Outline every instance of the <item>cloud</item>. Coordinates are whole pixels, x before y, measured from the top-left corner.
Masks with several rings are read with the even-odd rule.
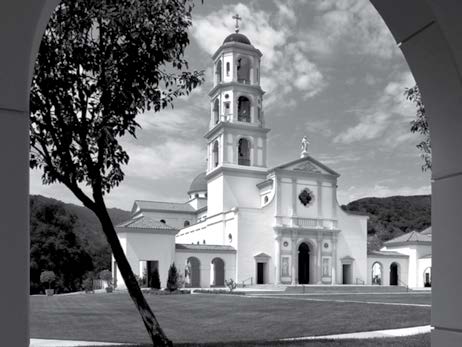
[[[236,5],[227,5],[218,10],[204,17],[198,17],[194,19],[192,35],[203,50],[210,54],[214,53],[223,42],[224,38],[230,34],[234,24],[231,14],[238,13],[243,19],[241,26],[241,32],[248,36],[252,44],[262,52],[261,79],[261,85],[266,92],[264,104],[267,111],[271,106],[283,105],[290,93],[298,92],[305,98],[310,98],[324,90],[327,85],[326,79],[316,63],[310,60],[307,54],[305,38],[300,38],[296,26],[296,6],[303,4],[292,1],[286,2],[276,1],[277,11],[273,13],[258,9],[253,6],[240,3]]]
[[[388,83],[378,96],[371,106],[353,111],[359,118],[359,123],[345,130],[334,138],[334,143],[349,144],[356,142],[372,140],[381,138],[386,132],[391,136],[385,138],[386,143],[392,147],[413,138],[409,134],[409,121],[414,117],[415,113],[414,105],[405,99],[404,93],[405,87],[410,87],[414,85],[415,81],[410,73],[405,73],[395,80]]]
[[[373,56],[379,58],[388,59],[400,54],[396,44],[388,28],[370,2],[366,0],[324,0],[320,1],[312,2],[312,6],[315,13],[314,25],[308,28],[305,34],[311,51],[323,54],[330,54],[338,49],[346,50],[352,54]]]
[[[392,187],[384,185],[376,184],[374,186],[370,185],[368,186],[366,185],[358,187],[354,186],[350,186],[347,190],[338,189],[338,200],[340,204],[346,204],[350,202],[361,198],[368,197],[382,197],[395,196],[424,195],[431,194],[431,188],[430,184],[417,187],[404,186],[398,187]]]
[[[206,161],[205,145],[185,140],[171,139],[156,145],[147,146],[143,146],[133,143],[127,143],[125,147],[130,156],[130,160],[128,165],[125,169],[126,174],[131,177],[148,178],[152,180],[158,179],[174,175],[176,177],[188,177],[192,174],[204,170]]]

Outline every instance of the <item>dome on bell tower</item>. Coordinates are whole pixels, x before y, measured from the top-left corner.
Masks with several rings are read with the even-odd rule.
[[[232,33],[226,37],[223,43],[223,44],[231,42],[237,42],[245,44],[251,45],[250,40],[244,35],[240,33]]]

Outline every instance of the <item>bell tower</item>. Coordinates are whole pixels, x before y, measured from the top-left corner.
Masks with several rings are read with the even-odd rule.
[[[270,130],[265,128],[264,113],[262,108],[264,91],[260,88],[260,61],[262,54],[258,49],[253,46],[248,38],[239,32],[239,15],[235,15],[236,25],[235,32],[226,37],[223,43],[212,57],[214,66],[214,80],[213,87],[209,93],[210,101],[210,119],[209,130],[206,134],[208,163],[207,170],[208,175],[214,171],[223,168],[232,168],[236,170],[255,171],[266,169],[267,163],[267,134]]]

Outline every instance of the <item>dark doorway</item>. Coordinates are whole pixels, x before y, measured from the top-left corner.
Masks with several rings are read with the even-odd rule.
[[[154,286],[154,273],[157,269],[158,272],[158,261],[147,261],[147,286],[151,288],[155,287]]]
[[[394,286],[398,285],[399,280],[398,275],[398,264],[396,263],[392,263],[390,266],[390,285],[394,285]]]
[[[213,276],[212,286],[221,287],[222,287],[226,284],[224,284],[225,278],[225,266],[224,261],[220,258],[215,258],[212,260]]]
[[[342,284],[352,284],[352,273],[351,268],[352,270],[352,265],[350,264],[342,264]]]
[[[194,257],[190,257],[187,261],[185,272],[185,279],[187,286],[191,287],[196,288],[200,287],[200,262],[198,258]]]
[[[263,284],[265,283],[264,278],[265,267],[265,263],[261,262],[258,262],[257,265],[257,284]]]
[[[305,243],[301,243],[298,249],[298,283],[301,284],[308,284],[309,282],[309,271],[310,251],[309,246]]]

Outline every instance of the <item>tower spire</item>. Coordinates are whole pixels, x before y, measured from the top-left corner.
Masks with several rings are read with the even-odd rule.
[[[237,14],[232,17],[232,18],[236,20],[235,28],[235,32],[238,33],[239,31],[239,21],[243,19],[238,15],[240,14]]]

